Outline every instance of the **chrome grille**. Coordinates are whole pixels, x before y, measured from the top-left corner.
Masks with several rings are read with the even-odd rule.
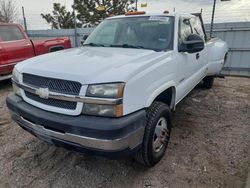
[[[26,91],[25,90],[25,95],[30,99],[43,104],[59,108],[67,109],[71,110],[75,110],[77,105],[77,103],[75,102],[65,101],[54,99],[44,99],[39,97],[39,96],[32,93],[30,93]]]
[[[38,88],[47,88],[51,91],[65,94],[72,95],[79,95],[81,88],[81,83],[73,81],[64,80],[51,78],[48,78],[25,73],[24,75],[23,73],[23,82],[28,85],[31,86]]]

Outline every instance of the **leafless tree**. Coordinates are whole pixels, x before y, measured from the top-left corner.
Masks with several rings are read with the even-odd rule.
[[[8,23],[16,21],[18,18],[18,8],[15,1],[11,0],[0,0],[0,21]]]

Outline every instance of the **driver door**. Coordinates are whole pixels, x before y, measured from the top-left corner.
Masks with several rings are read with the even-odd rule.
[[[198,53],[179,52],[178,65],[178,81],[177,90],[178,90],[176,98],[177,99],[177,103],[183,98],[184,98],[187,93],[191,91],[196,84],[196,74],[200,68],[200,58],[198,54],[197,56]],[[193,34],[193,29],[191,23],[190,18],[186,18],[182,17],[179,21],[179,34],[178,43],[179,47],[182,43],[182,42],[186,40],[189,35]]]
[[[202,27],[202,23],[199,17],[197,16],[196,16],[190,19],[190,21],[192,26],[193,32],[193,33],[199,35],[205,42],[205,34]],[[204,47],[205,48],[201,51],[196,54],[200,57],[197,59],[199,66],[201,72],[207,64],[208,60],[207,59],[207,49],[206,42]]]
[[[17,25],[11,25],[5,24],[7,25],[2,24],[4,25],[0,25],[0,36],[1,40],[0,42],[2,50],[1,53],[1,57],[0,68],[2,65],[3,73],[7,74],[11,72],[13,68],[17,63],[34,56],[34,52],[33,47],[30,40],[27,38],[25,36],[21,30]]]

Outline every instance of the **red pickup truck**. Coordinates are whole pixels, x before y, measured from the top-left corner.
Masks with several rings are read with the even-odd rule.
[[[18,24],[0,23],[0,80],[10,79],[13,68],[17,63],[32,57],[51,52],[53,52],[69,48],[72,48],[71,43],[69,38],[67,37],[58,38],[42,40],[33,40],[29,39],[22,26]]]

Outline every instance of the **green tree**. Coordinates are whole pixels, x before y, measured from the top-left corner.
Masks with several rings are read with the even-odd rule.
[[[74,4],[73,7],[77,12],[77,18],[81,23],[84,26],[92,26],[96,25],[102,21],[103,19],[112,15],[118,15],[123,14],[128,11],[134,2],[134,0],[74,0]]]
[[[74,0],[74,5],[73,3],[72,8],[76,11],[76,15],[77,27],[89,27],[94,26],[100,23],[103,19],[112,15],[118,15],[123,14],[129,10],[129,6],[130,8],[134,2],[134,0]],[[59,3],[54,3],[53,5],[53,9],[52,14],[41,14],[41,15],[47,22],[47,23],[51,24],[52,28],[59,29],[74,28],[74,20],[75,16],[73,11],[71,12],[67,11],[65,6],[61,6],[61,4]]]
[[[53,5],[53,9],[52,14],[41,14],[42,18],[43,18],[50,24],[52,28],[57,29],[63,29],[74,28],[74,18],[75,16],[73,11],[71,12],[67,11],[65,6],[61,6],[61,4],[59,3],[54,3]]]

